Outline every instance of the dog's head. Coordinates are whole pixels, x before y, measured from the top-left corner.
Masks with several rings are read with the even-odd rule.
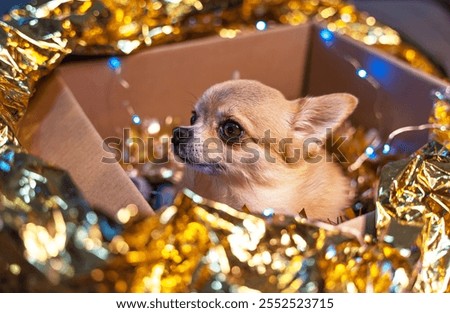
[[[352,95],[341,93],[289,101],[277,90],[256,81],[248,80],[231,80],[210,87],[201,97],[196,104],[192,114],[190,126],[174,128],[172,140],[175,154],[189,165],[204,173],[243,176],[247,178],[252,174],[261,178],[261,171],[278,166],[286,167],[304,161],[305,151],[301,151],[299,158],[295,152],[304,148],[324,141],[327,135],[327,129],[335,129],[350,115],[356,106],[358,100]]]

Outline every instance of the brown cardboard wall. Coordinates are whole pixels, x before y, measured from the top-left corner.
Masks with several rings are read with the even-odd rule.
[[[145,50],[131,56],[123,58],[122,73],[123,78],[130,83],[129,93],[119,86],[114,73],[106,65],[107,60],[68,64],[60,67],[59,72],[102,137],[118,135],[114,128],[129,127],[130,118],[121,104],[123,100],[128,99],[135,110],[142,117],[164,118],[169,115],[182,118],[186,123],[196,99],[212,84],[231,79],[234,71],[239,70],[241,78],[256,79],[281,90],[287,97],[293,99],[299,97],[303,84],[309,41],[310,24],[295,27],[281,27],[267,32],[247,33],[230,40],[214,37],[189,41]]]
[[[367,128],[377,128],[383,136],[387,136],[391,131],[404,126],[426,124],[432,108],[431,91],[448,86],[445,82],[412,68],[408,65],[379,50],[365,46],[349,38],[336,35],[332,45],[326,45],[320,36],[320,27],[316,26],[312,30],[311,41],[312,47],[307,79],[307,93],[311,95],[320,95],[335,92],[350,92],[359,98],[359,104],[352,116],[352,121],[357,125],[362,125]],[[409,153],[414,152],[427,141],[427,131],[402,134],[393,143],[399,150]],[[350,60],[356,60],[380,86],[378,91],[367,81],[357,76],[355,68],[346,58]],[[382,115],[380,123],[378,123],[374,112],[377,105]]]

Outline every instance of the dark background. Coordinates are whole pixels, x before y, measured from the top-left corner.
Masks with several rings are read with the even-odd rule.
[[[444,72],[449,78],[450,74],[450,0],[349,0],[349,2],[354,4],[361,10],[368,12],[382,22],[390,26],[398,31],[402,34],[403,38],[416,46],[436,63]],[[0,13],[2,14],[8,11],[14,5],[27,3],[27,0],[0,0]]]
[[[0,11],[2,14],[8,11],[8,9],[14,5],[19,4],[27,3],[30,1],[22,0],[0,0]]]

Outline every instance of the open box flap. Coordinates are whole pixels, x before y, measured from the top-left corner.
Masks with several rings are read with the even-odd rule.
[[[130,203],[134,203],[144,212],[153,212],[149,205],[133,184],[119,164],[106,164],[101,162],[102,156],[108,156],[102,148],[102,140],[72,94],[70,90],[61,78],[59,73],[55,72],[40,85],[22,122],[21,131],[18,136],[22,144],[29,152],[42,158],[49,163],[67,170],[90,204],[94,207],[111,214]]]

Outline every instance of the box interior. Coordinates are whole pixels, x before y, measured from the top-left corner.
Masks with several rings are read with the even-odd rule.
[[[152,48],[122,58],[121,75],[131,86],[127,89],[121,87],[116,73],[107,67],[107,58],[63,64],[40,84],[20,128],[19,138],[24,146],[32,153],[58,166],[68,170],[90,203],[110,214],[130,203],[135,203],[143,211],[152,212],[151,208],[134,186],[119,164],[106,164],[101,162],[102,156],[111,156],[102,147],[102,139],[111,136],[120,136],[123,128],[130,126],[130,115],[121,103],[128,100],[136,112],[142,117],[163,119],[168,116],[178,117],[187,124],[193,104],[204,90],[215,83],[231,79],[237,70],[241,78],[258,80],[281,91],[289,100],[308,95],[321,95],[333,92],[351,92],[360,99],[359,106],[351,118],[355,124],[378,128],[384,136],[400,126],[420,124],[426,122],[431,109],[430,91],[445,86],[444,82],[419,72],[383,53],[341,36],[336,36],[331,48],[320,39],[320,27],[313,24],[305,24],[298,26],[280,26],[264,32],[243,33],[234,39],[212,37]],[[398,137],[398,146],[406,152],[412,152],[427,141],[427,133],[414,133]],[[344,56],[351,56],[373,75],[380,86],[378,91],[366,80],[362,79],[355,74],[355,68]],[[375,102],[383,116],[380,125],[373,115]]]
[[[232,78],[235,72],[239,72],[241,78],[256,79],[281,90],[289,98],[296,98],[300,96],[305,76],[305,70],[309,46],[310,27],[306,25],[298,27],[281,27],[269,32],[261,33],[246,33],[231,40],[213,37],[157,47],[122,58],[121,75],[131,86],[128,90],[119,85],[117,75],[107,65],[107,59],[69,64],[60,67],[58,71],[97,130],[102,137],[117,136],[116,128],[129,127],[130,121],[129,115],[121,103],[127,99],[138,115],[163,119],[169,115],[182,118],[184,122],[188,122],[193,106],[198,98],[209,86]]]
[[[305,90],[308,95],[320,95],[333,92],[348,92],[353,94],[360,100],[357,108],[350,118],[355,125],[362,125],[366,128],[376,128],[385,139],[393,131],[401,127],[427,123],[433,105],[430,93],[434,90],[445,88],[448,83],[418,70],[386,53],[378,49],[372,48],[346,37],[336,37],[331,48],[321,40],[319,27],[315,27],[311,39],[311,52]],[[414,152],[428,141],[428,131],[416,131],[398,135],[393,142],[398,151],[409,154]],[[355,62],[370,74],[369,79],[361,79],[356,73],[358,68],[350,63]],[[381,113],[380,119],[375,118],[375,112]]]

